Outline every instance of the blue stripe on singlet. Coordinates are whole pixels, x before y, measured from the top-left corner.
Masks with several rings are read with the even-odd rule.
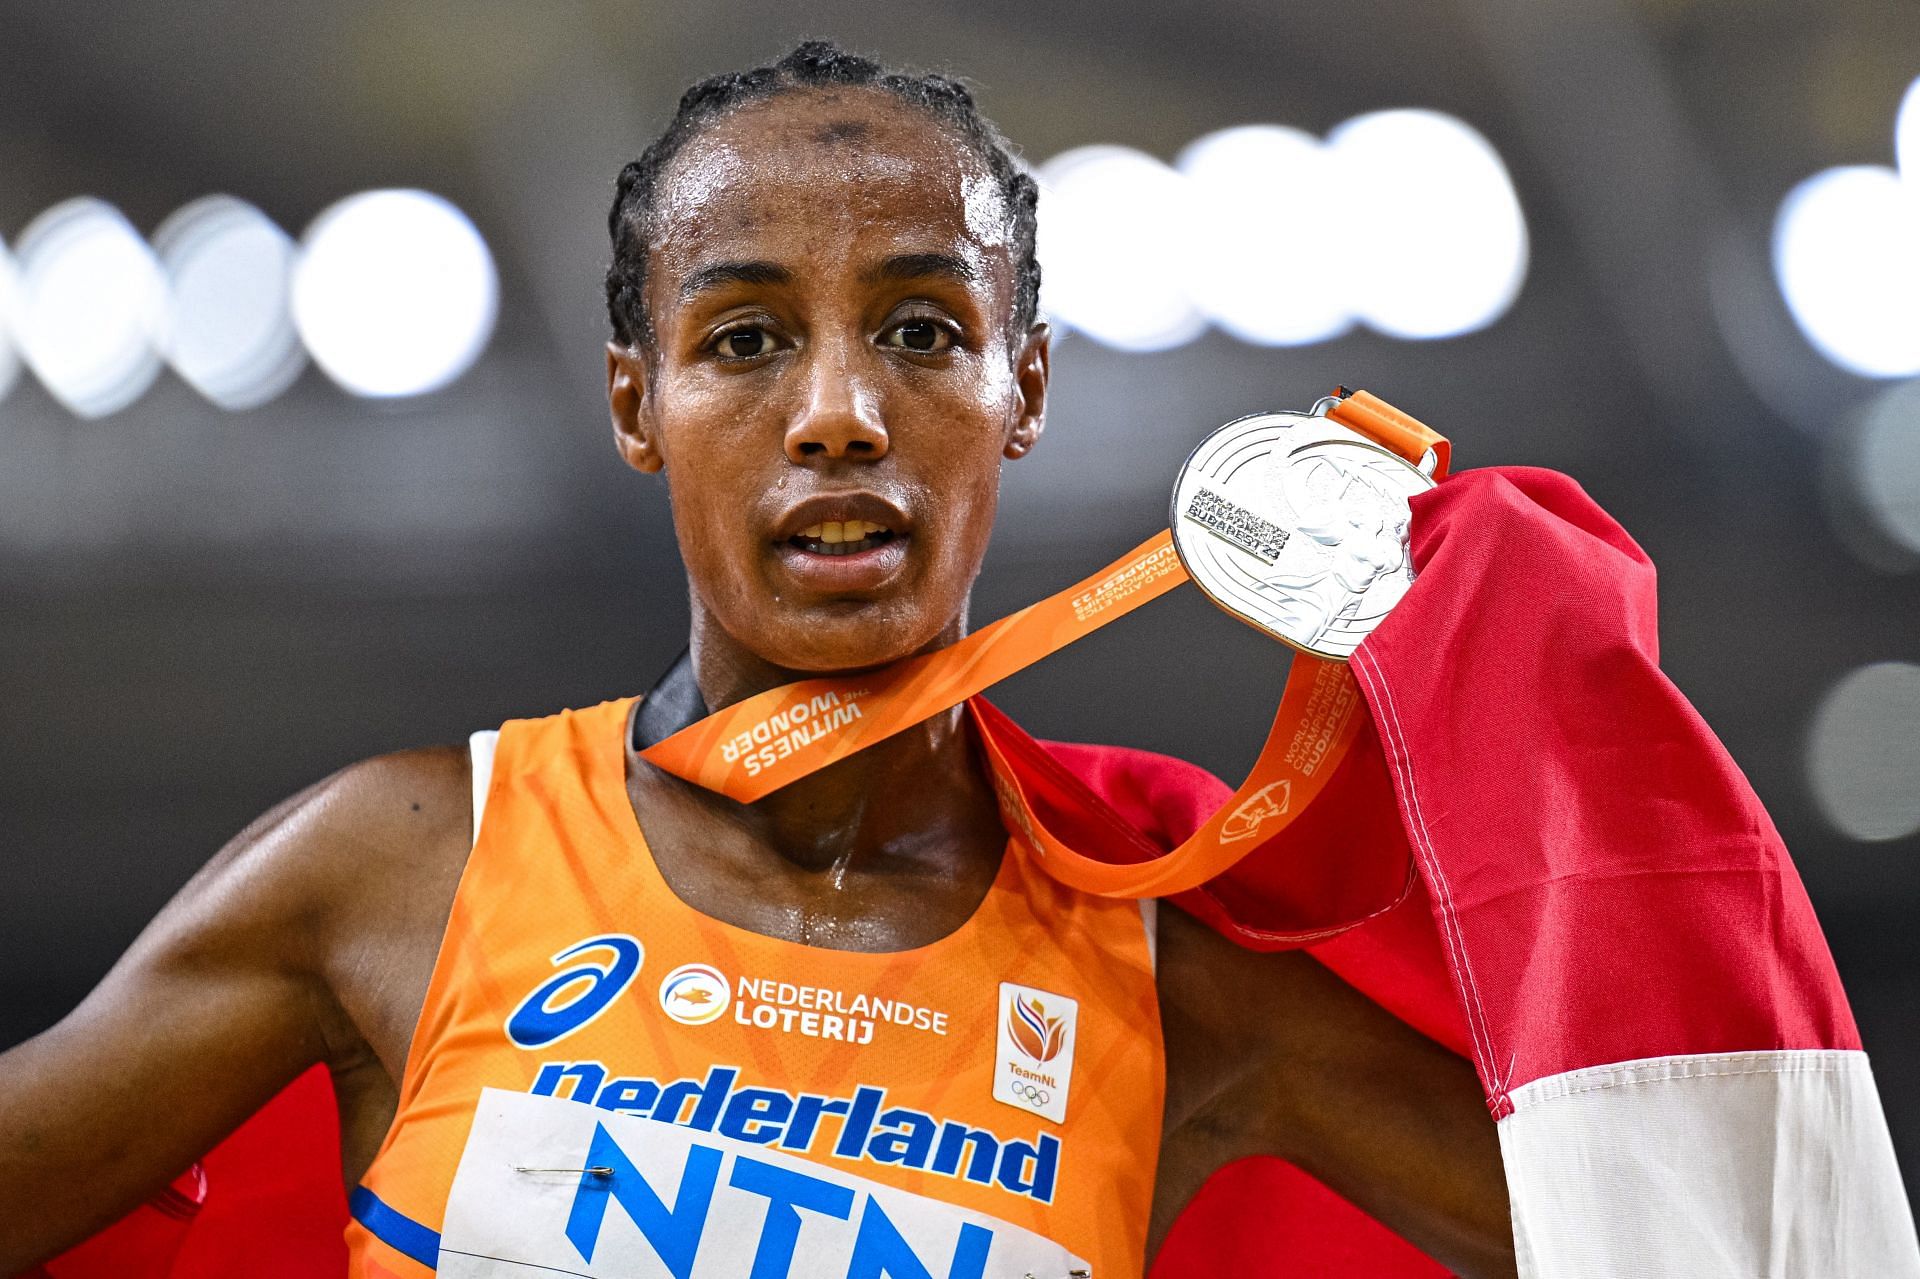
[[[352,1217],[383,1243],[414,1260],[436,1268],[440,1246],[439,1233],[406,1216],[389,1206],[365,1186],[357,1186],[350,1196],[349,1206]]]

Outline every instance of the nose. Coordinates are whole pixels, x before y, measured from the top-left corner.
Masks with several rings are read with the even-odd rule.
[[[812,348],[805,399],[785,433],[785,454],[798,465],[824,459],[874,461],[886,455],[890,441],[882,419],[878,396],[861,364],[861,352],[838,349],[838,344],[822,343]]]

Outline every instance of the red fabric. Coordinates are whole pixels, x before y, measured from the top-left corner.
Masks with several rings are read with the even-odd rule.
[[[339,1133],[330,1078],[323,1067],[315,1067],[297,1079],[204,1158],[194,1171],[176,1182],[173,1188],[83,1244],[17,1279],[334,1279],[345,1273],[345,1201],[341,1183]]]
[[[1299,816],[1281,837],[1267,842],[1228,875],[1173,900],[1185,910],[1250,949],[1272,949],[1261,885],[1319,849],[1321,859],[1368,860],[1377,866],[1402,865],[1408,855],[1376,734],[1368,727],[1315,805]],[[1416,1029],[1464,1056],[1469,1055],[1466,1025],[1448,977],[1424,884],[1416,882],[1400,905],[1358,927],[1306,948],[1316,959]],[[1186,840],[1229,796],[1232,788],[1207,771],[1179,759],[1128,748],[1048,741],[1044,748],[1070,773],[1159,850]],[[1055,829],[1070,829],[1063,819]]]
[[[1305,859],[1396,858],[1410,846],[1421,870],[1421,890],[1401,907],[1310,952],[1381,1005],[1475,1062],[1495,1116],[1510,1113],[1512,1088],[1568,1070],[1658,1055],[1800,1048],[1859,1048],[1858,1036],[1826,944],[1794,867],[1761,804],[1718,740],[1658,667],[1654,569],[1642,550],[1567,476],[1527,467],[1463,472],[1413,500],[1412,549],[1418,580],[1352,661],[1375,726],[1311,810],[1230,873],[1180,903],[1225,934],[1257,948],[1273,900],[1300,905],[1291,871]],[[1273,1161],[1253,1161],[1211,1181],[1168,1240],[1158,1274],[1402,1273],[1387,1260],[1340,1260],[1341,1248],[1389,1247],[1383,1228],[1311,1201],[1319,1186]],[[1162,847],[1175,843],[1225,798],[1226,788],[1194,770],[1135,753],[1066,746],[1055,754]],[[1297,1222],[1315,1223],[1304,1240],[1291,1234]]]
[[[1240,1159],[1215,1173],[1173,1226],[1151,1271],[1151,1279],[1261,1279],[1267,1275],[1289,1279],[1443,1279],[1452,1273],[1305,1173],[1275,1158]]]
[[[112,1279],[119,1276],[166,1276],[184,1244],[197,1215],[201,1212],[208,1184],[202,1168],[196,1165],[164,1190],[111,1227],[51,1261],[22,1273],[16,1279]]]
[[[1562,1071],[1656,1055],[1793,1048],[1859,1049],[1859,1039],[1831,957],[1798,875],[1762,805],[1719,741],[1658,667],[1654,568],[1644,553],[1568,476],[1527,467],[1468,471],[1413,499],[1412,553],[1420,578],[1352,662],[1386,750],[1400,817],[1420,865],[1477,1064],[1495,1115],[1508,1113],[1512,1088]]]
[[[324,1067],[315,1066],[298,1079],[204,1158],[211,1189],[207,1201],[168,1277],[172,1279],[336,1279],[346,1271],[346,1252],[343,1235],[347,1214],[341,1174],[339,1129],[331,1080]]]

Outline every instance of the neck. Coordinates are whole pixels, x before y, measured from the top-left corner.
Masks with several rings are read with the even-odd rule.
[[[975,753],[964,707],[955,706],[746,806],[712,796],[777,854],[799,869],[831,875],[837,883],[861,872],[897,871],[938,874],[964,873],[963,862],[984,852],[996,855],[1004,837],[992,791]],[[746,651],[696,606],[690,648],[695,678],[707,707],[717,710],[777,686],[820,674],[782,668]],[[920,651],[944,648],[965,634],[963,615]]]

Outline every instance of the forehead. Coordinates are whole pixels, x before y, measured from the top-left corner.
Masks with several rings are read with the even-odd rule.
[[[987,166],[953,130],[929,113],[874,89],[796,90],[740,108],[702,129],[680,152],[656,190],[652,235],[655,264],[667,276],[695,269],[707,261],[729,259],[853,259],[935,249],[973,260],[990,279],[994,259],[1010,262],[1008,213]]]

